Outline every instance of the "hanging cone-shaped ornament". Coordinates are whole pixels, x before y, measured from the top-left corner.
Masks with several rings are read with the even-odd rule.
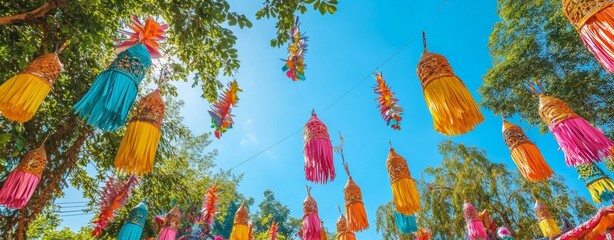
[[[563,100],[541,94],[539,94],[539,114],[542,119],[548,126],[565,155],[565,160],[568,166],[574,166],[599,162],[603,159],[614,155],[611,150],[614,146],[614,142],[606,137],[603,133],[573,111]]]
[[[131,210],[128,217],[125,222],[122,226],[118,235],[117,240],[140,240],[143,231],[143,227],[145,224],[147,219],[148,211],[146,204],[146,199],[145,199]]]
[[[347,221],[344,215],[340,213],[340,216],[336,223],[337,236],[337,240],[356,240],[356,237],[354,233],[348,230],[347,225]]]
[[[476,210],[472,204],[466,201],[463,206],[464,213],[464,217],[467,225],[467,233],[470,240],[487,240],[488,238],[482,221],[478,218],[478,214]]]
[[[597,59],[608,73],[614,72],[614,9],[613,2],[606,0],[562,0],[563,11],[571,23],[577,29],[584,44]]]
[[[414,179],[411,178],[410,172],[406,160],[395,152],[391,146],[386,164],[390,180],[396,210],[400,213],[407,215],[411,215],[420,210],[420,197]]]
[[[236,212],[233,225],[232,230],[230,237],[230,240],[248,240],[249,238],[249,228],[248,226],[249,214],[245,206],[244,207],[244,202],[242,202],[239,208]]]
[[[132,190],[140,181],[140,179],[134,175],[131,175],[130,178],[124,181],[111,177],[107,180],[106,184],[101,193],[100,212],[94,221],[94,227],[91,235],[99,238],[102,232],[114,218],[116,210],[124,206]]]
[[[402,233],[405,234],[410,234],[417,231],[418,229],[417,223],[415,215],[406,215],[396,212],[394,212],[394,217],[397,229]]]
[[[363,231],[369,227],[369,224],[364,204],[362,200],[362,195],[360,187],[355,183],[352,177],[349,172],[349,169],[347,163],[343,163],[349,178],[344,188],[344,196],[345,206],[347,217],[348,230],[355,232]]]
[[[503,123],[503,136],[506,144],[510,150],[512,158],[520,171],[527,180],[535,182],[547,179],[553,174],[553,171],[545,161],[541,153],[535,144],[531,142],[520,127],[508,122],[504,118]]]
[[[421,83],[425,99],[432,116],[435,130],[445,135],[454,136],[464,134],[472,130],[479,124],[485,120],[478,106],[465,85],[454,73],[448,61],[444,56],[426,51],[426,39],[423,32],[424,47],[424,51],[417,67],[417,73]]]
[[[315,111],[312,111],[311,117],[304,127],[304,154],[306,179],[311,182],[324,184],[335,179],[335,171],[333,159],[333,149],[326,125],[317,118]]]
[[[544,237],[548,238],[557,236],[562,233],[556,222],[555,222],[546,206],[540,201],[536,199],[535,205],[534,206],[534,210],[536,214],[538,219],[538,223]]]
[[[132,17],[132,23],[134,24],[129,26],[135,33],[124,32],[131,36],[131,38],[118,46],[116,50],[121,51],[108,69],[99,74],[88,91],[78,103],[72,107],[80,117],[87,120],[87,124],[105,131],[114,131],[125,124],[126,118],[137,95],[139,85],[152,63],[151,58],[159,57],[158,46],[157,41],[164,39],[163,35],[168,25],[156,23],[152,17],[147,17],[144,26],[137,17]]]
[[[31,119],[35,114],[43,101],[51,90],[54,84],[62,70],[62,65],[58,57],[58,53],[63,50],[67,43],[54,53],[47,54],[37,57],[27,68],[5,82],[0,87],[0,114],[10,120],[22,123]]]
[[[415,240],[431,240],[432,238],[432,233],[429,229],[425,228],[419,228],[417,232],[415,234],[416,237]]]
[[[121,172],[135,174],[139,175],[146,174],[152,171],[157,148],[161,134],[161,126],[165,109],[165,105],[158,89],[143,98],[136,109],[134,117],[131,119],[126,132],[119,147],[114,164],[116,169]]]
[[[10,208],[17,209],[21,209],[27,204],[40,180],[41,175],[47,164],[47,157],[44,145],[41,146],[25,154],[18,165],[8,176],[0,190],[0,205]]]
[[[497,230],[497,234],[500,239],[503,240],[513,240],[513,238],[511,232],[505,227],[499,227]]]
[[[585,165],[579,165],[575,167],[580,177],[583,181],[588,189],[594,202],[598,203],[607,202],[614,200],[614,183],[597,165],[593,164],[587,164]]]
[[[320,229],[320,236],[319,240],[328,240],[327,235],[327,233],[322,221],[321,220]]]
[[[178,205],[175,205],[164,217],[156,216],[155,220],[158,224],[162,228],[158,236],[157,240],[175,240],[176,238],[177,232],[182,214],[179,209]]]
[[[303,203],[303,219],[302,228],[303,232],[302,236],[304,240],[319,240],[321,235],[321,230],[320,219],[318,215],[318,208],[316,202],[310,194],[311,187],[307,187],[307,192],[308,194],[306,198]]]

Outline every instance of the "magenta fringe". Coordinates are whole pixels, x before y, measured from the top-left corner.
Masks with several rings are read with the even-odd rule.
[[[580,30],[580,36],[585,45],[601,64],[608,73],[614,73],[614,39],[611,38],[614,36],[614,27],[611,22],[614,22],[614,11],[611,9],[605,9],[595,14],[600,16],[595,20],[596,16],[591,17]]]
[[[303,217],[303,224],[302,228],[303,230],[303,236],[302,240],[320,240],[321,234],[320,232],[321,230],[320,220],[318,216],[314,214],[310,214]]]
[[[0,205],[3,205],[9,208],[20,209],[24,207],[27,203],[31,197],[36,187],[39,182],[39,177],[30,173],[19,171],[12,171],[9,175],[4,183],[3,187],[0,191]]]
[[[316,138],[311,140],[305,144],[304,148],[305,156],[305,172],[307,180],[316,183],[325,183],[329,181],[333,181],[335,177],[335,172],[333,158],[333,148],[330,140]]]
[[[591,125],[584,119],[580,117],[575,117],[577,118],[568,119],[556,124],[551,124],[549,127],[565,156],[565,160],[568,166],[574,166],[586,164],[591,164],[595,162],[599,162],[603,159],[613,155],[611,150],[614,146],[614,142],[607,138],[602,132]]]
[[[175,240],[177,232],[170,228],[166,227],[162,229],[157,239],[160,240]]]
[[[474,220],[468,223],[467,222],[467,226],[468,236],[470,240],[487,240],[488,238],[487,234],[486,233],[484,225],[483,225],[482,221],[478,220]]]

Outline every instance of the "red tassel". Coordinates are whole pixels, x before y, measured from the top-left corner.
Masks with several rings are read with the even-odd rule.
[[[99,237],[103,229],[106,229],[108,223],[112,221],[116,210],[124,206],[127,200],[128,195],[130,194],[133,188],[139,181],[138,177],[131,175],[129,179],[125,182],[111,177],[108,180],[105,187],[102,192],[100,213],[94,222],[94,228],[92,232],[92,236]]]
[[[30,199],[40,180],[41,175],[47,163],[47,158],[44,146],[42,146],[25,154],[21,161],[14,171],[9,174],[0,192],[0,204],[9,208],[20,209],[24,207]]]
[[[304,136],[305,172],[307,180],[316,183],[321,183],[323,184],[334,180],[335,176],[335,172],[333,158],[333,149],[326,125],[318,119],[314,110],[310,119],[304,127]]]

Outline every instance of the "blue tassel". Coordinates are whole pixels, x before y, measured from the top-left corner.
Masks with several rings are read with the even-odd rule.
[[[86,94],[73,108],[80,117],[87,120],[87,124],[105,131],[114,131],[124,125],[129,111],[132,107],[138,92],[138,87],[152,63],[147,50],[143,44],[138,44],[120,53],[108,69],[99,74]]]
[[[406,215],[399,213],[395,211],[394,216],[397,228],[399,231],[405,234],[410,234],[417,231],[418,230],[417,223],[416,219],[414,215]]]
[[[141,226],[131,223],[130,224],[129,222],[124,224],[120,230],[120,231],[117,238],[119,240],[137,240],[141,239],[142,232],[143,230]]]
[[[146,218],[148,214],[148,210],[144,199],[142,202],[132,209],[126,221],[120,230],[117,239],[120,240],[140,240],[143,231],[143,227],[146,221]]]

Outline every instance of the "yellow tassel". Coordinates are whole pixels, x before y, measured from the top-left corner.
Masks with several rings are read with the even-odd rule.
[[[360,231],[367,229],[369,225],[365,208],[363,202],[356,202],[346,205],[347,225],[348,230],[353,232]]]
[[[407,215],[411,215],[417,212],[421,208],[420,203],[419,194],[414,180],[410,178],[403,178],[391,184],[393,194],[393,198],[397,211],[403,214]]]
[[[31,119],[37,111],[39,107],[50,91],[51,89],[50,84],[38,77],[31,74],[17,74],[0,86],[0,111],[3,116],[11,120],[22,123]]]
[[[561,234],[561,229],[560,231],[559,227],[555,221],[551,218],[547,218],[540,221],[539,222],[539,226],[541,230],[544,237],[553,237],[558,235]]]
[[[602,200],[606,201],[612,199],[612,195],[614,194],[614,183],[610,178],[606,177],[595,181],[587,185],[587,187],[589,191],[594,202],[599,203],[603,202]]]
[[[347,232],[339,234],[338,239],[339,240],[356,240],[356,237],[354,233],[352,232]]]
[[[248,226],[243,224],[234,224],[232,230],[230,237],[230,240],[247,240],[249,239]]]
[[[460,135],[468,132],[474,129],[474,127],[484,121],[484,118],[471,94],[461,80],[455,76],[448,76],[436,79],[425,86],[423,91],[426,102],[433,119],[435,130],[445,135],[452,136]]]
[[[160,130],[155,126],[149,122],[135,121],[131,121],[128,127],[125,135],[120,145],[114,164],[116,169],[122,172],[129,173],[133,173],[139,175],[151,172],[153,168],[155,155],[161,134]]]

